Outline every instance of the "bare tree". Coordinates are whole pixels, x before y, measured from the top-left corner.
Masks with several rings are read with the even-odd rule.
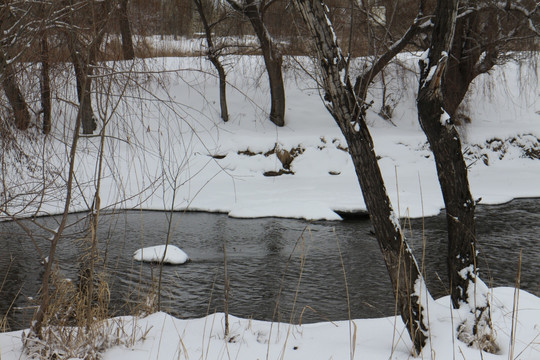
[[[49,51],[47,30],[44,30],[40,41],[40,60],[41,64],[40,79],[41,103],[42,123],[42,132],[45,134],[49,134],[52,126],[51,115],[51,111],[52,107],[51,102],[51,96],[50,77],[49,72],[50,66]]]
[[[45,267],[45,271],[43,275],[40,302],[36,316],[31,328],[31,332],[40,338],[43,336],[42,332],[44,324],[49,308],[51,296],[50,291],[50,279],[52,275],[54,261],[58,244],[62,236],[67,223],[73,191],[73,184],[75,176],[75,161],[80,129],[82,125],[82,109],[79,109],[75,125],[69,156],[69,167],[66,188],[66,194],[62,216],[60,223],[53,235],[49,251],[48,260]]]
[[[68,26],[62,29],[66,38],[67,45],[74,68],[76,80],[77,95],[82,112],[82,128],[83,134],[92,134],[97,128],[96,118],[92,106],[92,77],[98,56],[100,46],[108,29],[109,23],[115,10],[114,4],[110,2],[104,2],[93,0],[70,0],[69,12],[66,16],[66,22]]]
[[[26,130],[30,126],[31,120],[29,109],[25,99],[15,79],[15,71],[13,66],[6,58],[2,51],[0,51],[0,72],[2,80],[2,85],[9,103],[12,108],[15,126],[20,130]]]
[[[475,209],[476,203],[470,191],[466,164],[463,157],[460,137],[454,123],[460,105],[472,81],[480,74],[487,72],[495,65],[505,46],[512,40],[523,39],[538,33],[532,20],[538,4],[531,11],[512,2],[500,4],[465,2],[464,7],[459,10],[457,0],[438,0],[435,12],[435,22],[430,47],[420,62],[421,75],[417,103],[420,124],[427,137],[436,162],[438,176],[445,204],[448,229],[448,270],[453,308],[468,307],[475,321],[466,321],[459,326],[459,338],[470,345],[474,344],[487,351],[496,352],[498,348],[493,337],[488,289],[479,277],[477,266],[478,262],[478,248],[476,242]]]
[[[270,35],[264,22],[264,14],[266,10],[274,1],[256,0],[227,0],[227,3],[236,11],[246,17],[250,22],[259,41],[269,80],[271,99],[271,103],[270,120],[278,126],[284,126],[285,108],[285,94],[282,70],[282,55]]]
[[[119,24],[121,36],[122,46],[122,51],[124,60],[130,60],[135,58],[132,35],[128,11],[128,0],[120,0],[118,8],[119,18]]]
[[[207,43],[207,49],[206,56],[214,66],[218,72],[220,95],[220,105],[221,117],[225,123],[229,120],[226,91],[226,75],[224,67],[219,58],[220,56],[220,49],[216,47],[213,40],[212,29],[219,21],[211,24],[208,21],[204,8],[202,0],[193,0],[200,17],[204,30]]]
[[[27,21],[30,17],[30,7],[22,3],[14,3],[7,1],[0,4],[0,71],[1,83],[10,106],[12,110],[15,126],[20,130],[27,130],[31,123],[31,118],[28,105],[16,79],[16,71],[15,64],[18,57],[25,50],[14,46],[20,46],[20,41],[26,37],[28,31],[26,29]],[[15,53],[9,54],[5,50],[10,50]]]
[[[364,198],[392,283],[401,316],[413,342],[415,351],[420,353],[427,340],[429,330],[427,321],[424,317],[426,305],[423,301],[429,297],[416,261],[404,238],[397,216],[392,208],[378,164],[373,142],[364,117],[369,106],[366,100],[368,86],[389,61],[404,48],[407,43],[421,27],[419,20],[415,21],[402,38],[360,75],[353,86],[350,79],[347,59],[343,56],[323,2],[319,0],[294,0],[314,41],[316,52],[316,62],[322,78],[322,84],[325,94],[325,105],[345,136]]]

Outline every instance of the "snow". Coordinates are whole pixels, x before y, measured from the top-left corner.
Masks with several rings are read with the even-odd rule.
[[[142,248],[135,251],[133,256],[134,260],[146,262],[164,262],[162,263],[177,265],[186,263],[189,259],[188,255],[184,251],[177,247],[173,245],[159,245],[150,247]]]
[[[224,313],[216,313],[200,319],[181,320],[159,312],[145,317],[127,317],[114,319],[110,323],[121,328],[120,332],[110,330],[110,333],[125,333],[127,337],[140,340],[109,348],[103,354],[103,360],[195,359],[351,359],[354,352],[354,359],[387,360],[412,360],[412,345],[399,316],[376,319],[358,319],[301,325],[265,322],[229,316],[230,332],[228,336],[224,336]],[[430,327],[428,344],[418,359],[448,360],[452,359],[483,360],[507,359],[513,354],[512,359],[535,360],[540,358],[540,299],[524,291],[515,292],[513,288],[497,288],[493,290],[492,308],[493,324],[500,350],[499,354],[489,354],[470,347],[456,339],[454,330],[463,320],[463,312],[451,309],[449,296],[430,303],[427,308]],[[2,360],[22,359],[21,331],[0,334],[0,347]],[[516,300],[516,311],[512,311]]]
[[[451,119],[449,114],[442,108],[441,109],[442,113],[440,117],[440,122],[442,126],[446,126],[446,125],[450,124],[450,119]]]
[[[230,59],[228,80],[232,83],[228,90],[230,121],[224,124],[219,117],[218,85],[210,63],[198,58],[164,58],[135,63],[132,67],[143,72],[130,75],[143,85],[117,104],[119,114],[112,117],[106,131],[109,136],[105,142],[106,159],[101,189],[102,208],[154,209],[197,210],[227,213],[232,216],[253,218],[271,216],[316,219],[340,220],[335,211],[366,210],[351,159],[345,149],[346,143],[336,124],[328,113],[312,80],[295,67],[295,61],[302,61],[305,68],[312,65],[308,59],[286,60],[287,65],[285,74],[287,99],[286,126],[278,129],[268,121],[269,100],[261,58],[245,56]],[[540,196],[540,161],[525,157],[526,149],[537,146],[540,137],[539,92],[532,75],[526,84],[520,77],[528,71],[528,64],[510,64],[494,69],[492,76],[481,76],[473,83],[472,92],[464,107],[473,123],[459,128],[468,165],[473,198],[482,198],[482,204],[501,203],[515,198]],[[393,120],[394,126],[377,115],[381,102],[381,84],[375,82],[369,97],[376,101],[368,111],[368,124],[373,136],[380,167],[394,208],[401,217],[419,217],[437,214],[444,205],[431,152],[417,121],[415,93],[418,86],[416,77],[399,66],[386,70],[388,90],[396,100]],[[7,213],[29,216],[36,210],[42,215],[62,212],[67,166],[68,150],[64,144],[70,144],[69,124],[55,124],[54,136],[36,141],[35,152],[27,151],[28,157],[12,159],[17,169],[5,175],[7,191],[0,191],[0,202],[7,195]],[[93,179],[98,158],[99,138],[82,138],[78,145],[81,156],[77,157],[77,185],[71,207],[72,211],[85,211],[95,192]],[[277,145],[281,149],[303,148],[290,165],[291,174],[269,177],[263,173],[284,168],[275,153],[270,153]],[[32,196],[40,186],[39,176],[43,158],[48,158],[43,196]],[[418,57],[404,54],[400,60],[409,69],[415,69]],[[159,81],[148,80],[147,69],[168,71],[157,75]],[[58,112],[70,114],[71,108],[58,110],[60,103],[54,104]],[[0,219],[10,218],[2,213]]]

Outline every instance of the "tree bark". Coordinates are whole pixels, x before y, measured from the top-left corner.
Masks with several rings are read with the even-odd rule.
[[[496,346],[491,336],[492,329],[487,288],[478,276],[475,218],[475,203],[470,192],[467,167],[463,157],[459,134],[452,122],[452,118],[468,87],[473,78],[470,73],[459,76],[459,64],[448,65],[454,56],[450,50],[456,42],[462,44],[463,39],[459,36],[455,37],[457,18],[457,0],[438,0],[435,25],[427,59],[420,62],[421,73],[417,104],[420,125],[426,135],[435,159],[438,176],[445,204],[448,229],[448,255],[447,259],[452,303],[454,308],[459,308],[466,304],[475,318],[474,324],[464,323],[460,325],[460,338],[471,345],[475,343],[487,351],[496,352]],[[460,66],[468,67],[467,63]]]
[[[229,119],[226,90],[226,74],[224,68],[219,60],[216,56],[211,56],[213,57],[209,57],[211,61],[218,71],[220,95],[220,109],[221,117],[226,123]]]
[[[128,0],[120,0],[119,7],[119,23],[121,35],[122,44],[123,60],[131,60],[135,58],[132,36],[128,12]]]
[[[428,328],[425,310],[425,301],[430,298],[414,257],[405,240],[396,215],[392,208],[377,161],[372,138],[365,121],[365,98],[354,91],[345,69],[347,63],[340,50],[323,3],[318,0],[294,0],[296,5],[314,40],[325,92],[326,107],[332,115],[346,138],[357,176],[374,229],[382,253],[390,276],[401,317],[413,342],[416,353],[420,353],[428,338]]]
[[[91,75],[91,66],[90,66],[84,62],[79,52],[72,46],[70,50],[74,68],[76,79],[77,94],[80,108],[83,134],[92,134],[97,128],[96,120],[93,112],[91,98],[91,78],[88,76]]]
[[[436,167],[446,209],[446,215],[448,227],[448,267],[452,302],[455,308],[459,308],[463,302],[470,303],[467,292],[471,278],[476,272],[463,277],[461,272],[476,264],[476,233],[474,217],[475,203],[469,190],[467,168],[462,155],[461,143],[459,139],[459,135],[454,126],[441,123],[442,107],[442,101],[430,99],[425,88],[419,93],[418,104],[418,112],[421,126],[428,139],[430,146],[435,158]]]
[[[49,66],[49,60],[48,37],[46,32],[44,32],[40,41],[41,55],[41,75],[40,80],[41,102],[42,109],[41,109],[43,120],[42,127],[42,131],[44,135],[49,134],[52,126],[51,119],[51,91],[50,87]]]
[[[245,0],[242,7],[233,0],[227,0],[230,5],[237,11],[246,16],[250,22],[259,41],[261,48],[268,76],[271,96],[271,103],[270,120],[278,126],[284,126],[285,122],[285,94],[282,70],[282,56],[275,47],[262,18],[260,10],[254,0]]]
[[[68,22],[72,28],[66,31],[67,43],[75,71],[77,94],[80,108],[79,109],[82,115],[82,128],[83,134],[92,134],[97,128],[97,122],[93,111],[91,98],[92,78],[94,66],[96,62],[98,50],[105,34],[107,23],[110,19],[111,15],[111,2],[101,2],[97,3],[90,3],[88,7],[77,9],[78,13],[72,12],[68,17]],[[77,15],[82,15],[82,10],[91,12],[91,27],[92,31],[90,41],[80,40],[77,33],[76,20],[80,20]]]
[[[12,64],[8,62],[3,51],[0,50],[0,73],[3,87],[8,101],[12,109],[16,128],[20,130],[26,130],[29,128],[31,121],[30,113],[28,109],[28,106],[15,78],[15,72]]]
[[[205,32],[208,47],[207,56],[214,66],[218,72],[220,96],[220,109],[221,117],[225,123],[229,120],[226,91],[226,75],[225,70],[219,59],[215,46],[213,42],[211,28],[207,20],[203,7],[201,0],[193,0],[196,6],[196,8],[200,16]]]

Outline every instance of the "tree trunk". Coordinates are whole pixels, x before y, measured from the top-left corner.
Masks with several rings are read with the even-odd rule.
[[[444,95],[444,107],[447,113],[453,118],[457,113],[458,108],[462,102],[473,80],[480,74],[488,72],[495,65],[498,52],[496,42],[493,36],[496,32],[486,32],[484,29],[487,19],[483,18],[478,13],[474,13],[457,21],[455,34],[451,52],[452,56],[448,59],[448,65],[442,86]],[[488,39],[482,39],[486,44],[478,45],[481,43],[478,38],[480,33]]]
[[[438,176],[445,204],[448,230],[448,250],[447,261],[452,303],[455,309],[468,305],[475,318],[474,324],[460,324],[460,339],[471,345],[475,343],[486,350],[494,352],[488,348],[493,345],[491,320],[487,289],[486,285],[478,278],[476,235],[474,214],[475,210],[475,203],[470,192],[466,165],[462,154],[461,143],[455,127],[441,118],[443,102],[435,99],[429,94],[428,87],[423,87],[419,92],[417,104],[420,124],[429,141],[435,159]]]
[[[119,23],[121,35],[122,43],[122,48],[123,56],[124,60],[130,60],[135,58],[132,36],[128,12],[128,0],[120,0],[119,7]]]
[[[476,235],[474,214],[475,204],[469,189],[467,168],[463,157],[459,135],[451,119],[457,108],[456,101],[461,102],[470,81],[460,79],[459,93],[450,95],[449,110],[447,112],[446,81],[455,81],[449,89],[456,86],[455,69],[449,70],[448,64],[453,55],[448,55],[455,41],[461,42],[460,38],[453,38],[456,27],[457,0],[438,0],[436,12],[436,19],[427,61],[421,61],[420,66],[421,70],[420,85],[417,102],[419,121],[422,128],[427,137],[434,156],[440,185],[445,203],[448,228],[448,268],[452,303],[454,308],[459,308],[463,305],[467,305],[474,316],[474,325],[466,321],[460,325],[459,337],[470,345],[475,343],[484,350],[496,352],[496,346],[493,340],[487,288],[478,277]]]
[[[263,21],[257,6],[252,0],[248,0],[247,4],[243,9],[243,13],[247,16],[251,24],[260,43],[261,48],[268,76],[271,96],[271,103],[270,120],[278,126],[284,126],[285,106],[285,94],[282,70],[282,56],[275,48],[273,42]]]
[[[3,51],[0,51],[0,73],[4,90],[8,101],[12,109],[13,113],[15,126],[20,130],[26,130],[29,128],[31,121],[30,113],[26,102],[15,79],[15,72],[12,64],[8,62]]]
[[[428,338],[428,329],[424,303],[430,298],[414,257],[403,236],[397,217],[392,208],[378,164],[371,136],[365,121],[365,105],[364,98],[354,91],[349,79],[347,71],[343,71],[347,64],[338,45],[322,2],[310,0],[294,0],[296,5],[314,40],[325,92],[326,105],[346,138],[357,176],[374,229],[382,253],[390,276],[401,317],[411,337],[416,353],[420,353]]]
[[[445,204],[448,227],[448,264],[452,303],[456,309],[464,302],[468,304],[469,300],[467,291],[472,274],[463,277],[463,271],[476,264],[476,234],[474,217],[475,203],[469,190],[467,168],[462,155],[461,144],[455,127],[441,123],[442,103],[438,101],[430,101],[425,90],[419,93],[418,112],[421,126],[428,139],[432,151],[434,155],[440,184]]]
[[[55,254],[60,240],[67,225],[68,216],[70,211],[73,187],[73,183],[75,179],[76,156],[82,117],[82,113],[80,111],[76,118],[74,131],[70,151],[68,176],[66,186],[66,194],[62,216],[59,225],[52,238],[49,250],[48,260],[46,264],[42,280],[42,285],[40,293],[40,303],[36,314],[32,323],[31,330],[28,339],[33,334],[43,341],[43,327],[47,325],[47,315],[49,315],[49,309],[51,297],[50,280],[53,274],[53,267],[55,264]]]
[[[202,4],[201,0],[192,0],[195,4],[205,31],[206,38],[208,47],[207,56],[217,70],[219,79],[220,99],[220,105],[221,117],[225,123],[229,120],[226,91],[226,74],[223,66],[220,61],[215,47],[213,42],[211,29],[206,17]]]
[[[221,63],[217,57],[213,56],[210,59],[216,68],[218,72],[219,79],[220,99],[220,108],[221,116],[224,122],[227,122],[229,119],[226,90],[226,74],[224,69]]]
[[[72,48],[71,53],[76,79],[77,94],[80,106],[80,108],[83,134],[92,134],[97,128],[96,120],[93,112],[91,100],[91,78],[87,75],[91,75],[91,67],[83,62],[79,53]]]
[[[48,37],[46,32],[44,32],[40,41],[41,53],[41,75],[40,80],[41,102],[42,109],[41,110],[43,118],[42,129],[43,134],[49,134],[52,126],[51,119],[51,91],[50,87],[49,66],[49,60]]]
[[[372,139],[362,115],[359,119],[360,131],[354,133],[344,119],[335,118],[346,138],[357,176],[371,221],[389,274],[401,317],[411,337],[416,353],[420,353],[428,338],[428,326],[425,317],[425,301],[429,296],[415,259],[405,240],[396,216],[392,208],[377,161]]]
[[[111,2],[89,2],[90,7],[85,7],[84,10],[90,12],[92,36],[89,41],[82,40],[78,37],[76,22],[82,21],[79,17],[83,13],[76,13],[72,12],[68,17],[70,28],[65,33],[70,54],[73,63],[76,79],[77,94],[80,106],[79,110],[82,115],[82,128],[83,134],[92,134],[97,128],[97,122],[92,107],[91,95],[92,81],[92,77],[97,58],[98,51],[107,29],[108,22],[112,17],[112,6]]]

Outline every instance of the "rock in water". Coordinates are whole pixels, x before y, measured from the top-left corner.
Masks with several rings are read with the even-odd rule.
[[[133,256],[134,260],[146,262],[153,262],[160,263],[163,258],[163,263],[177,265],[186,263],[189,259],[188,255],[184,251],[177,247],[173,245],[158,245],[160,246],[155,246],[138,249]]]

